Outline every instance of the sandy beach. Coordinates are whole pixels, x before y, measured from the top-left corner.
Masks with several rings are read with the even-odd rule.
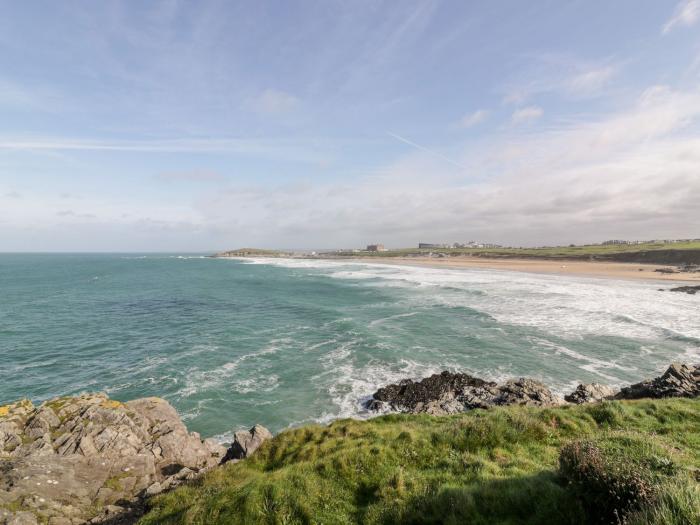
[[[693,283],[700,283],[700,273],[683,273],[667,274],[655,271],[670,266],[630,263],[567,260],[560,261],[537,259],[492,259],[480,257],[451,257],[447,258],[429,257],[370,257],[357,259],[363,262],[431,267],[436,268],[474,268],[493,269],[546,274],[573,275],[604,278],[646,280]]]

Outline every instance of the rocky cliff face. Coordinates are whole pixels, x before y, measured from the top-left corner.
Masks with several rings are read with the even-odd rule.
[[[54,525],[73,525],[94,518],[93,522],[99,522],[118,514],[141,496],[157,493],[191,478],[220,463],[227,450],[213,440],[202,440],[197,433],[189,433],[172,406],[160,398],[139,399],[125,403],[112,400],[101,393],[50,400],[35,408],[28,400],[0,407],[0,524],[45,522]]]

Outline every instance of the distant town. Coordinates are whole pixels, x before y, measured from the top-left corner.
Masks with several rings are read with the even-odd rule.
[[[515,247],[485,242],[469,241],[467,242],[441,243],[423,242],[419,242],[417,246],[418,250],[429,250],[433,249],[437,250],[450,249],[487,249],[510,248],[515,248]],[[700,238],[694,239],[666,239],[644,240],[625,240],[615,239],[587,245],[588,246],[632,245],[659,244],[674,244],[683,243],[700,242]],[[367,245],[365,250],[356,249],[348,250],[338,250],[336,251],[369,252],[379,252],[388,251],[384,244],[378,243]],[[537,248],[551,248],[551,246],[538,246]],[[570,243],[569,247],[575,247],[576,245]]]
[[[686,254],[690,250],[700,253],[700,238],[679,239],[628,240],[614,239],[601,242],[581,245],[537,246],[533,247],[507,246],[490,242],[473,241],[448,243],[428,242],[418,242],[415,248],[387,248],[383,243],[375,242],[368,244],[363,248],[355,248],[316,250],[276,250],[253,248],[242,248],[216,253],[216,257],[344,257],[380,256],[393,257],[399,256],[410,257],[440,257],[464,255],[472,255],[506,257],[526,256],[531,257],[553,257],[558,258],[596,256],[624,253],[656,251],[658,256],[660,250],[673,251],[684,250]]]

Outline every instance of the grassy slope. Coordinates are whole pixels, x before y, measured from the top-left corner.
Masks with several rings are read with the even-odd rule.
[[[383,252],[365,252],[353,253],[349,252],[345,255],[351,256],[374,257],[397,257],[421,253],[441,253],[459,255],[471,255],[509,257],[537,257],[558,258],[599,256],[646,251],[667,250],[700,250],[700,242],[687,242],[670,244],[658,243],[651,243],[636,245],[596,245],[568,246],[533,248],[461,248],[429,249],[421,250],[414,248],[391,250]]]
[[[700,400],[647,400],[545,409],[510,407],[446,417],[390,415],[367,421],[341,420],[326,427],[309,426],[282,432],[248,460],[215,469],[197,483],[157,497],[142,524],[361,523],[438,523],[503,524],[536,523],[549,524],[585,522],[583,506],[557,474],[560,448],[578,438],[613,439],[624,455],[650,446],[679,466],[675,479],[690,480],[700,472]],[[692,501],[691,506],[698,502],[696,482],[689,481]]]

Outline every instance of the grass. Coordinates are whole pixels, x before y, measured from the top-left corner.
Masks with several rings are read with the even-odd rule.
[[[248,256],[271,257],[280,257],[289,256],[291,252],[280,251],[282,250],[276,250],[253,248],[241,248],[222,252],[215,254],[220,257],[225,256],[231,257],[240,256]]]
[[[411,248],[391,250],[380,252],[347,252],[342,254],[349,256],[374,257],[397,257],[420,254],[441,253],[448,255],[462,255],[502,257],[531,257],[554,258],[582,258],[594,256],[607,256],[618,254],[662,250],[700,250],[700,242],[695,240],[690,242],[666,243],[649,243],[633,245],[591,245],[524,248],[446,248],[424,249]]]
[[[181,524],[405,524],[418,523],[521,524],[564,524],[595,523],[597,515],[590,501],[610,501],[604,484],[588,491],[584,474],[575,479],[571,469],[559,468],[567,447],[584,442],[595,448],[610,465],[626,457],[634,459],[630,472],[652,469],[644,479],[653,485],[649,498],[630,498],[629,504],[617,514],[635,524],[648,523],[679,525],[686,522],[699,502],[696,481],[700,476],[700,400],[677,399],[611,402],[596,405],[547,408],[507,407],[446,417],[419,415],[388,415],[367,421],[341,420],[327,426],[311,426],[285,431],[263,446],[251,459],[215,469],[198,481],[151,500],[151,511],[141,520],[142,525]],[[611,486],[618,487],[616,478],[610,474]],[[621,480],[636,486],[621,474]]]

